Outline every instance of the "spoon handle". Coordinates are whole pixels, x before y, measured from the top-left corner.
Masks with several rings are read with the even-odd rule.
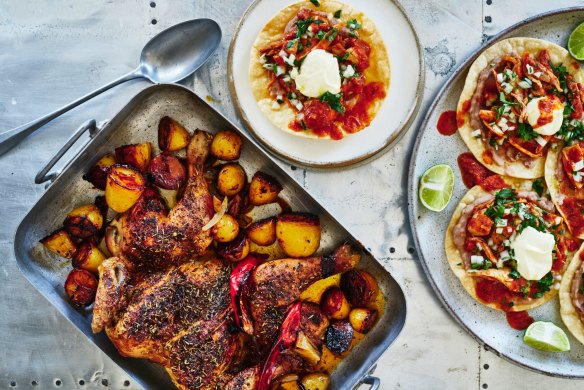
[[[37,119],[16,128],[0,133],[0,156],[2,155],[19,143],[24,138],[36,130],[57,117],[92,98],[117,85],[136,78],[143,77],[139,69],[139,68],[123,76],[100,88],[93,91],[63,107],[55,111]]]

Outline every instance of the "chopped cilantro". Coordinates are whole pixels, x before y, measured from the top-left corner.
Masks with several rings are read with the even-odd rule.
[[[336,18],[340,18],[342,10],[341,9],[337,10],[334,14],[335,19]]]
[[[343,61],[347,60],[350,54],[348,51],[343,55],[344,56],[340,59]]]
[[[530,286],[531,284],[528,280],[528,284],[520,288],[520,290],[523,294],[524,298],[527,298],[529,296]]]
[[[309,1],[317,7],[321,6],[320,5],[320,2],[317,0],[311,0]]]
[[[514,306],[514,302],[512,301],[511,301],[508,303],[509,307],[513,307]]]
[[[343,93],[333,94],[328,91],[320,97],[320,100],[329,104],[330,107],[341,114],[344,114],[345,110],[345,109],[341,102],[342,94]]]
[[[521,276],[517,270],[515,269],[513,269],[509,274],[508,276],[513,279],[519,279]]]
[[[290,41],[286,44],[286,48],[289,49],[296,43],[297,39],[294,39]]]
[[[338,34],[338,29],[337,29],[333,27],[330,31],[331,31],[329,35],[326,37],[327,41],[332,42]]]
[[[325,37],[326,33],[325,31],[321,30],[320,29],[317,33],[317,37],[321,40]]]
[[[489,145],[492,147],[496,147],[497,145],[497,140],[494,138],[490,138],[489,141]]]
[[[538,137],[539,135],[538,133],[534,131],[532,127],[528,124],[526,123],[518,123],[518,127],[517,132],[520,137],[525,141],[529,141]]]
[[[550,271],[548,274],[538,281],[536,283],[538,289],[542,294],[548,291],[550,291],[550,289],[554,281],[553,275]]]
[[[307,31],[308,27],[315,21],[311,18],[307,18],[309,19],[301,19],[296,22],[297,29],[296,33],[296,37],[298,38]]]
[[[497,200],[504,199],[510,199],[515,197],[514,192],[512,188],[504,188],[500,190],[495,194]]]
[[[584,209],[583,209],[580,211],[582,215],[583,213],[584,215]]]
[[[542,179],[536,179],[532,184],[532,190],[536,192],[540,197],[543,195],[544,189],[544,183]]]
[[[503,217],[505,208],[503,205],[499,204],[493,204],[486,210],[485,215],[494,220],[494,219],[498,219]]]
[[[301,123],[302,128],[305,132],[307,129],[307,127],[304,120],[302,120]]]
[[[347,21],[347,27],[349,27],[349,29],[353,30],[361,28],[361,24],[355,19],[352,19]]]
[[[568,74],[566,67],[562,65],[554,66],[552,62],[550,60],[549,64],[552,69],[554,73],[558,78],[562,91],[556,91],[559,93],[563,92],[566,88],[566,77]]]

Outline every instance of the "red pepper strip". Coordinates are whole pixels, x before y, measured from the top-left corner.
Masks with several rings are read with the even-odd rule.
[[[266,254],[250,254],[233,269],[230,276],[230,287],[231,303],[237,326],[241,328],[242,324],[240,316],[241,309],[238,304],[239,300],[238,298],[252,271],[268,257]]]
[[[282,324],[280,329],[280,333],[278,338],[272,347],[262,367],[258,383],[257,390],[269,390],[269,386],[277,366],[277,361],[282,351],[295,343],[297,338],[300,325],[300,317],[302,302],[298,302],[290,307]]]

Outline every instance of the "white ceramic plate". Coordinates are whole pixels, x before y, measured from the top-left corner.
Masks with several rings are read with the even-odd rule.
[[[288,0],[255,0],[244,14],[235,33],[229,50],[228,69],[230,88],[235,103],[248,128],[259,142],[280,157],[296,165],[317,168],[340,167],[354,164],[365,161],[391,146],[408,127],[416,112],[422,99],[423,81],[423,58],[417,36],[409,20],[399,5],[390,0],[340,0],[344,3],[364,13],[373,21],[383,37],[389,57],[391,69],[390,88],[381,108],[369,127],[355,134],[350,135],[339,141],[308,139],[285,133],[272,124],[259,108],[250,88],[248,73],[250,61],[250,50],[261,29],[283,8],[296,2]]]
[[[564,353],[553,353],[535,350],[522,341],[524,332],[515,330],[507,324],[504,313],[489,308],[479,303],[468,294],[449,267],[444,248],[444,236],[451,217],[459,201],[468,190],[463,184],[456,161],[457,155],[469,151],[459,135],[445,136],[438,133],[436,125],[441,112],[455,110],[470,65],[485,48],[500,40],[518,36],[544,39],[565,47],[569,33],[584,19],[584,8],[556,11],[530,18],[500,33],[484,45],[463,63],[441,89],[429,110],[417,137],[410,164],[408,192],[409,215],[416,247],[421,263],[434,289],[448,311],[477,341],[498,355],[514,363],[538,372],[559,377],[584,378],[584,346],[577,341],[564,326],[559,314],[559,303],[556,296],[549,302],[529,312],[536,321],[551,321],[564,329],[570,339],[571,351]],[[425,170],[438,163],[445,163],[451,166],[455,175],[455,184],[453,196],[447,208],[438,213],[426,210],[418,201],[418,181]]]

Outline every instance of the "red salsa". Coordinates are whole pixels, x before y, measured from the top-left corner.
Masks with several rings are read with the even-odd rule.
[[[524,330],[531,325],[534,321],[533,317],[530,316],[527,311],[515,311],[517,312],[508,311],[506,313],[506,317],[509,324],[513,329],[520,330]]]
[[[467,188],[472,188],[472,187],[481,183],[488,177],[492,175],[492,172],[491,172],[481,164],[478,161],[471,152],[465,152],[458,156],[457,160],[458,164],[462,177],[463,182]]]
[[[457,115],[455,111],[446,111],[441,113],[436,126],[439,133],[443,135],[448,136],[452,135],[456,133],[458,129],[457,122]]]

